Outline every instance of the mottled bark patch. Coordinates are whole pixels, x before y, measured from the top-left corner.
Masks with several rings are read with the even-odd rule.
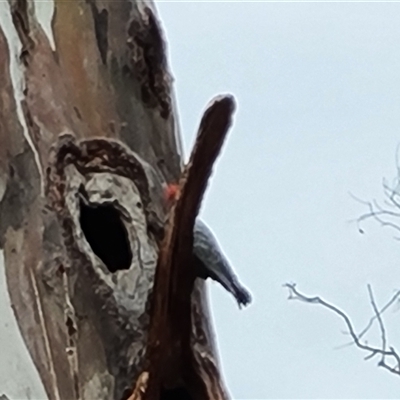
[[[3,247],[4,236],[8,228],[11,227],[15,230],[21,229],[32,204],[39,194],[38,185],[36,185],[40,180],[39,175],[32,152],[28,144],[26,142],[23,151],[10,160],[8,166],[8,179],[4,194],[0,204],[0,247]]]
[[[100,12],[93,0],[87,0],[90,5],[93,17],[96,40],[102,62],[105,66],[107,64],[108,42],[108,12],[104,7]]]
[[[148,106],[153,108],[158,107],[162,118],[166,119],[170,116],[171,110],[170,83],[170,79],[166,72],[166,67],[165,44],[158,21],[150,8],[146,7],[141,20],[137,19],[132,20],[128,29],[128,46],[131,52],[131,66],[127,67],[130,72],[139,81],[141,89],[142,101]]]
[[[31,51],[34,49],[35,44],[30,34],[31,29],[30,25],[29,6],[27,0],[17,0],[12,4],[11,11],[12,19],[15,27],[17,31],[22,44],[22,49],[20,55],[20,59],[22,63],[26,66],[28,66],[31,55]]]

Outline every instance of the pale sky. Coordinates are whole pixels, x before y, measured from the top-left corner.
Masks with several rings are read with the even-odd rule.
[[[395,154],[400,138],[400,3],[232,3],[158,2],[157,6],[167,35],[170,60],[174,77],[186,154],[190,150],[202,111],[212,95],[228,92],[234,94],[239,104],[233,127],[208,189],[202,216],[215,232],[241,279],[253,293],[254,303],[247,309],[239,311],[233,299],[217,284],[210,284],[214,319],[223,370],[227,385],[235,399],[369,399],[400,398],[400,378],[376,366],[379,359],[364,361],[366,354],[353,347],[335,349],[348,341],[342,321],[329,311],[311,305],[288,301],[282,283],[297,282],[299,290],[311,295],[319,295],[346,311],[360,331],[372,315],[366,285],[372,284],[378,304],[383,305],[400,286],[400,243],[393,238],[395,232],[382,228],[372,221],[363,225],[365,235],[360,234],[352,221],[368,210],[350,196],[350,192],[364,200],[383,199],[382,180],[396,178]],[[398,305],[385,314],[389,342],[400,351],[400,314]],[[368,339],[371,344],[379,344],[379,332],[375,329]]]

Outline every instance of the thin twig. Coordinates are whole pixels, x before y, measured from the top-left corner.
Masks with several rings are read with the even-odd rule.
[[[383,227],[389,227],[399,232],[400,232],[400,226],[394,222],[390,221],[384,219],[384,217],[393,218],[400,218],[400,213],[384,209],[379,204],[376,200],[372,202],[365,201],[358,198],[350,193],[350,196],[354,198],[357,201],[367,206],[370,211],[355,219],[358,229],[360,233],[365,233],[361,226],[361,223],[368,219],[372,218],[376,220]],[[400,240],[400,236],[395,236],[395,240]],[[390,196],[387,197],[390,199]]]
[[[391,298],[382,308],[379,312],[380,316],[381,315],[399,298],[400,294],[400,290],[395,292],[395,293]],[[373,324],[373,323],[377,318],[377,314],[373,316],[372,316],[370,320],[364,329],[358,334],[358,338],[360,339],[366,334]]]
[[[373,293],[371,286],[371,285],[368,284],[367,286],[371,304],[378,322],[380,328],[382,344],[382,357],[381,362],[384,363],[385,359],[385,355],[384,353],[386,349],[386,335],[385,328],[383,322],[383,320],[381,314],[378,309],[374,298]]]

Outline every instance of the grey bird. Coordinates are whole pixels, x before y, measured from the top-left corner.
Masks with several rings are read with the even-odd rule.
[[[197,218],[195,222],[193,237],[193,254],[198,259],[197,268],[197,275],[201,278],[206,279],[209,277],[218,282],[229,292],[234,296],[240,308],[247,305],[251,302],[252,298],[248,290],[240,283],[231,266],[227,258],[220,247],[217,240],[211,230],[204,222]]]

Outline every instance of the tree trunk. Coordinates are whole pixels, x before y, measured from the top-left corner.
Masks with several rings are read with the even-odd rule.
[[[1,390],[10,398],[88,399],[165,398],[227,398],[219,373],[210,322],[204,282],[197,279],[185,296],[189,299],[189,319],[176,318],[176,311],[186,300],[172,288],[169,312],[159,308],[166,288],[184,278],[162,273],[187,260],[188,253],[179,261],[171,244],[191,229],[205,183],[194,202],[184,234],[178,228],[186,191],[177,205],[168,229],[174,235],[164,235],[167,216],[162,193],[166,183],[179,181],[182,173],[181,149],[170,73],[167,66],[165,44],[153,4],[130,0],[112,1],[90,0],[36,2],[24,0],[0,2],[0,258],[2,293],[0,308],[8,323],[0,330],[2,352],[21,365],[17,368],[2,366]],[[190,324],[190,341],[174,341],[160,329],[175,323]],[[232,110],[232,104],[223,100],[216,107],[229,105],[228,115]],[[164,249],[165,257],[158,260],[159,248]],[[152,292],[156,266],[158,282]],[[222,128],[229,127],[228,116]],[[179,332],[179,326],[168,330]],[[164,351],[158,352],[161,341]],[[165,317],[164,325],[157,323]]]

